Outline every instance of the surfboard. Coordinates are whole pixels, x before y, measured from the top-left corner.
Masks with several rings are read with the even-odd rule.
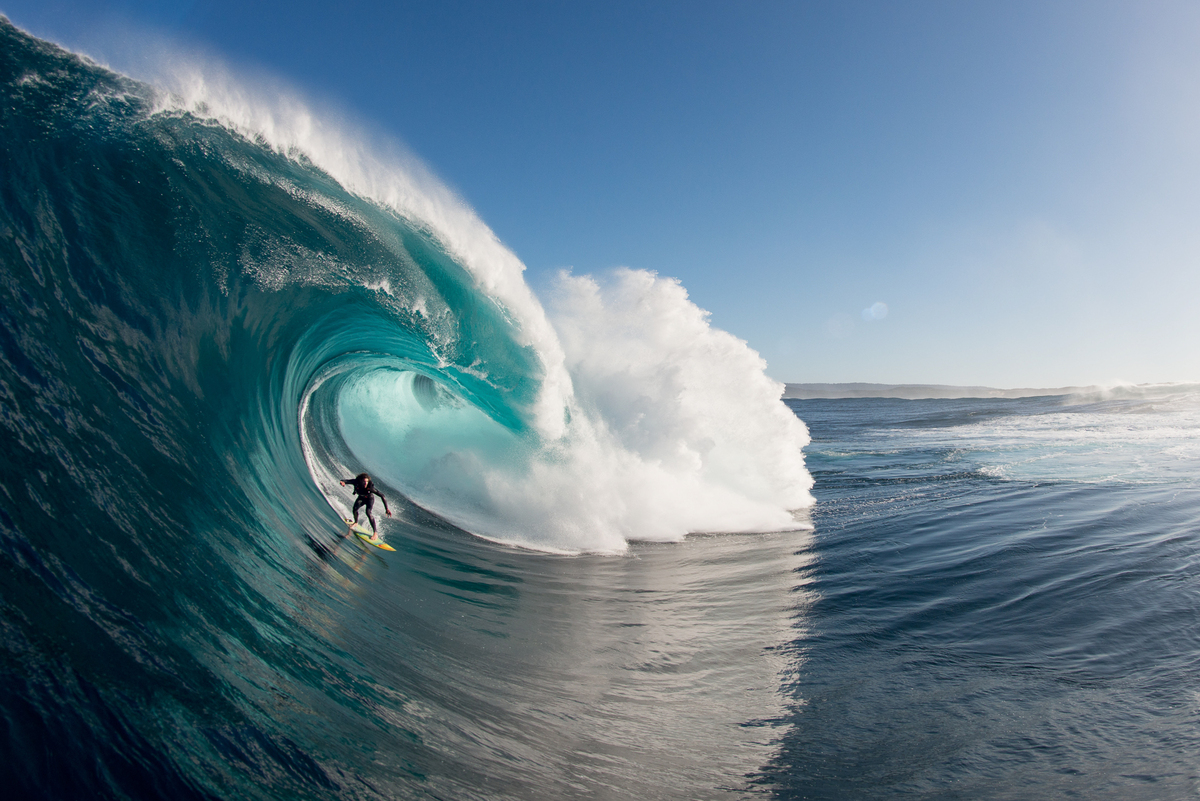
[[[372,540],[372,532],[361,525],[355,523],[351,520],[347,519],[343,519],[344,521],[356,535],[359,539],[368,544],[386,551],[394,551],[396,549],[381,540]]]

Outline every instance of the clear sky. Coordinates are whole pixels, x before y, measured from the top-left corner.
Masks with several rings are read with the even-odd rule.
[[[402,141],[463,197],[528,267],[529,282],[540,290],[560,267],[591,273],[622,265],[678,278],[717,325],[746,340],[767,359],[772,377],[793,382],[858,381],[1023,386],[1200,380],[1200,2],[842,0],[423,2],[0,0],[0,10],[19,26],[132,72],[148,31],[208,52],[248,75],[268,73]]]

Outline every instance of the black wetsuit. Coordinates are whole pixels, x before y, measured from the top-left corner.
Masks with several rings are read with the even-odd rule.
[[[354,522],[358,523],[359,509],[365,505],[367,517],[371,524],[373,531],[377,531],[377,525],[372,513],[374,501],[373,495],[377,495],[383,500],[385,511],[390,512],[385,496],[375,488],[374,482],[367,479],[361,479],[356,477],[343,480],[346,484],[352,487],[357,497],[353,507]]]

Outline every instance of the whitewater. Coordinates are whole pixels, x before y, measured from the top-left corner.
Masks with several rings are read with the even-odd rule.
[[[713,327],[677,280],[625,268],[597,276],[562,272],[543,298],[525,284],[522,263],[474,212],[401,148],[213,65],[168,61],[137,81],[1,22],[0,27],[0,711],[0,780],[18,798],[663,798],[1028,797],[1031,793],[1166,798],[1196,792],[1196,606],[1200,544],[1200,387],[1128,387],[1107,395],[938,400],[789,400],[745,341]],[[352,496],[338,481],[366,469],[396,512],[380,523],[393,555],[343,536]]]

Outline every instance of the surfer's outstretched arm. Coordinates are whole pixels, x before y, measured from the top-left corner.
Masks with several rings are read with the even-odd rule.
[[[379,490],[372,486],[370,491],[379,497],[380,497],[384,504],[386,515],[391,516],[390,508],[388,506],[387,499]]]

